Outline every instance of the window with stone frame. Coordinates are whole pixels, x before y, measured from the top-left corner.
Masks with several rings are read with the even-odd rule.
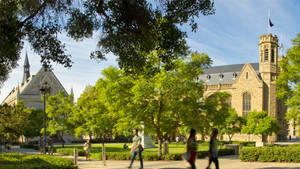
[[[274,49],[272,49],[271,52],[271,62],[274,63],[275,62]]]
[[[269,54],[267,53],[269,53],[268,49],[265,49],[265,54],[264,61],[268,61]]]
[[[251,94],[247,92],[246,91],[243,95],[243,115],[244,117],[248,117],[249,112],[250,114],[251,108]]]

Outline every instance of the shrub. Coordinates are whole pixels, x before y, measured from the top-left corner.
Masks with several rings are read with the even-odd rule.
[[[28,155],[13,153],[2,153],[4,154],[0,154],[0,169],[51,169],[77,169],[77,166],[73,165],[73,161],[72,160],[54,156],[42,155]]]
[[[245,147],[240,150],[240,160],[243,161],[251,161],[270,162],[300,162],[300,147],[295,146],[283,147],[275,146],[269,147],[271,146],[268,146],[264,147]]]
[[[157,152],[143,152],[142,156],[145,161],[167,160],[173,160],[177,161],[178,160],[182,160],[182,153],[174,153],[164,154],[160,157],[159,157]],[[131,158],[131,153],[129,152],[106,152],[106,159],[109,160],[130,160]],[[234,150],[232,149],[223,149],[219,150],[219,156],[228,155],[234,155]],[[208,155],[208,151],[201,151],[197,152],[197,158],[204,158]],[[92,152],[91,157],[97,159],[102,159],[102,153],[98,152],[100,153],[93,153]],[[136,158],[137,159],[138,159],[137,155]]]
[[[74,154],[74,148],[55,148],[54,151],[55,152],[62,155],[68,155],[73,156]],[[85,151],[82,149],[78,148],[77,150],[78,152],[78,156],[85,156]]]

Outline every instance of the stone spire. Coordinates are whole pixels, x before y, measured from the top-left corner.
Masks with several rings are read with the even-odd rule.
[[[23,68],[24,66],[24,70],[23,79],[22,83],[24,84],[26,81],[30,76],[30,67],[28,57],[27,52],[26,52],[24,64]]]

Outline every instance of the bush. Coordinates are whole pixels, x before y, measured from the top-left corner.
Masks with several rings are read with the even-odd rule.
[[[21,143],[20,148],[29,148],[33,149],[38,150],[38,146],[33,144],[22,144]]]
[[[73,161],[72,160],[54,156],[42,155],[28,155],[13,153],[4,153],[0,154],[0,169],[77,169],[77,166],[73,165]]]
[[[176,160],[174,161],[182,160],[182,153],[174,153],[164,154],[160,157],[159,157],[157,152],[143,152],[142,156],[145,161],[149,161],[166,160]],[[131,158],[131,153],[129,152],[106,152],[106,159],[109,160],[130,160]],[[223,149],[219,150],[219,156],[230,155],[234,155],[234,153],[235,153],[233,149]],[[197,158],[204,158],[208,155],[208,151],[201,151],[197,152]],[[102,153],[98,152],[100,153],[93,153],[91,154],[91,158],[100,159],[102,159]],[[138,159],[137,155],[136,158],[137,159]]]
[[[74,148],[56,148],[55,147],[54,152],[62,155],[68,155],[73,156],[74,154]],[[85,156],[85,151],[83,149],[79,148],[77,149],[78,153],[78,156]]]
[[[270,162],[300,162],[300,147],[294,146],[284,147],[274,146],[272,147],[268,146],[266,147],[245,147],[240,150],[240,160],[243,161],[251,161]]]

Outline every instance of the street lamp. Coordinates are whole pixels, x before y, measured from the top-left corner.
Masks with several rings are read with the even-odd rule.
[[[42,86],[41,85],[40,91],[43,96],[44,108],[43,114],[44,128],[44,147],[43,150],[45,155],[46,153],[46,104],[45,95],[49,93],[50,93],[50,87],[46,81]]]

